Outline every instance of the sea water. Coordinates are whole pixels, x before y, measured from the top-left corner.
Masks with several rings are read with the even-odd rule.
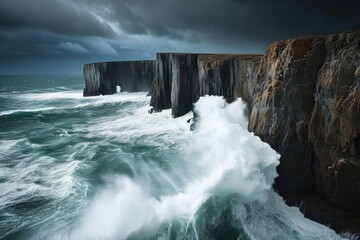
[[[173,120],[170,110],[148,115],[150,97],[146,97],[147,92],[131,93],[118,93],[110,96],[82,97],[83,81],[82,76],[70,75],[16,76],[0,76],[0,239],[209,239],[342,239],[333,230],[304,218],[297,208],[287,206],[271,187],[277,174],[275,170],[281,156],[247,129],[246,104],[240,99],[229,105],[221,97],[207,96],[200,99],[194,106],[198,116],[195,130],[191,131],[187,120],[193,117],[191,113]]]

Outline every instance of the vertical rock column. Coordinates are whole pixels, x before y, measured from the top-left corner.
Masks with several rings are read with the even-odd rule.
[[[171,96],[172,116],[175,117],[181,116],[192,110],[192,104],[197,101],[199,97],[199,93],[198,56],[197,54],[177,54],[172,56],[172,87]]]
[[[151,98],[150,104],[154,109],[156,111],[162,111],[160,110],[171,108],[171,97],[172,75],[172,54],[168,53],[157,53],[155,68],[155,77],[153,83],[153,88],[154,92]]]

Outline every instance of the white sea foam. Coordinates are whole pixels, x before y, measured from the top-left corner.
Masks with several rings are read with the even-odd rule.
[[[27,159],[17,162],[15,166],[8,167],[1,163],[0,166],[0,178],[6,179],[7,181],[0,183],[0,187],[2,191],[0,195],[0,210],[6,206],[21,203],[34,196],[40,197],[42,196],[46,198],[55,197],[61,199],[71,194],[75,183],[73,179],[72,174],[81,162],[75,161],[68,162],[61,164],[53,164],[55,159],[43,156],[34,161],[32,161],[30,165]]]
[[[5,153],[9,154],[18,141],[22,141],[20,140],[0,140],[0,153]]]
[[[67,218],[73,214],[77,214],[77,211],[69,212],[64,211],[59,203],[76,196],[73,200],[75,207],[85,197],[87,190],[87,183],[76,181],[73,175],[76,170],[84,167],[85,163],[79,161],[72,155],[64,156],[62,160],[41,154],[42,145],[31,143],[26,137],[18,140],[2,140],[0,143],[0,157],[0,212],[4,214],[0,226],[0,238],[25,226],[43,225],[43,222],[48,222],[53,218]],[[53,202],[40,211],[31,208],[39,204],[43,204],[49,201]],[[23,214],[17,214],[10,211],[14,208],[25,209],[28,211]],[[72,148],[81,151],[81,146],[75,146]],[[27,239],[32,239],[29,235]]]
[[[147,101],[149,97],[146,97],[147,92],[142,92],[132,93],[122,92],[124,93],[112,94],[114,95],[105,96],[87,97],[87,101],[84,103],[78,104],[73,107],[77,108],[81,108],[91,106],[100,106],[106,103],[115,103],[127,101],[137,102],[142,101]]]
[[[20,94],[16,96],[19,98],[21,98],[26,100],[39,101],[49,100],[62,99],[81,99],[83,98],[82,93],[77,90],[73,90],[75,91],[64,91],[50,92],[30,93]]]
[[[42,108],[26,109],[9,110],[0,112],[0,116],[6,116],[18,113],[25,113],[38,112],[54,110],[57,109],[54,107],[46,107]]]
[[[232,205],[233,212],[232,217],[242,224],[244,230],[251,239],[294,239],[315,240],[330,239],[328,240],[343,239],[332,230],[320,224],[304,218],[297,207],[288,207],[280,196],[273,191],[268,191],[267,199],[264,203],[254,202],[244,205],[238,202],[232,202],[233,206]]]
[[[78,91],[70,92],[72,91],[66,91],[64,92],[34,93],[22,94],[16,97],[22,98],[29,101],[24,109],[18,109],[8,110],[0,112],[0,116],[6,116],[14,114],[23,113],[34,113],[38,112],[59,111],[73,109],[78,109],[90,107],[99,107],[105,104],[112,103],[112,104],[129,101],[130,102],[148,102],[150,97],[146,97],[147,92],[129,93],[125,92],[107,96],[102,96],[88,97],[84,98]],[[55,100],[60,100],[63,99],[70,99],[75,101],[70,103],[65,104],[61,107],[52,106],[46,101]],[[35,104],[33,101],[40,102]]]
[[[98,195],[83,218],[85,222],[73,233],[72,238],[125,238],[142,228],[149,229],[158,227],[162,222],[171,220],[176,217],[192,219],[200,206],[209,196],[223,192],[235,192],[240,194],[244,202],[257,200],[266,201],[267,191],[271,188],[276,172],[275,168],[278,163],[279,155],[265,143],[244,128],[247,124],[244,114],[244,103],[240,100],[228,106],[220,97],[206,97],[200,99],[196,106],[196,110],[199,115],[199,127],[186,144],[181,162],[182,167],[190,171],[180,170],[184,175],[182,177],[185,183],[176,193],[162,195],[158,198],[153,197],[150,189],[146,189],[146,185],[138,179],[132,179],[125,177],[120,177],[114,185]],[[171,130],[170,123],[162,120],[161,127],[154,123],[148,131],[156,131],[157,127],[164,129]],[[170,177],[165,172],[163,176]],[[159,175],[160,181],[164,178]],[[173,124],[177,130],[176,124]]]
[[[82,93],[77,90],[67,91],[46,92],[34,93],[30,93],[18,94],[16,97],[28,100],[37,101],[44,101],[62,99],[79,99],[84,100]],[[145,96],[148,92],[142,92],[132,93],[122,92],[116,94],[104,96],[93,96],[87,97],[85,98],[89,101],[95,100],[111,101],[115,100],[133,99],[137,98],[141,96]]]
[[[83,214],[81,223],[75,226],[73,231],[67,232],[69,228],[56,227],[39,232],[38,238],[69,239],[125,239],[140,230],[155,231],[163,223],[178,219],[191,223],[195,221],[199,208],[209,197],[230,194],[238,194],[240,201],[233,206],[234,215],[245,227],[244,231],[253,239],[263,239],[269,237],[292,238],[292,231],[299,232],[299,239],[311,239],[314,235],[324,239],[335,239],[339,238],[332,230],[303,218],[298,209],[287,207],[271,188],[276,172],[279,156],[268,144],[264,143],[257,137],[247,131],[247,119],[245,113],[246,105],[240,100],[228,105],[221,97],[204,97],[195,105],[198,116],[196,132],[190,132],[187,120],[192,117],[191,113],[179,118],[171,119],[170,109],[151,115],[147,113],[149,100],[144,93],[122,93],[104,97],[94,97],[78,100],[74,97],[74,107],[79,108],[126,101],[140,102],[132,109],[119,109],[119,113],[95,119],[89,119],[87,123],[77,125],[73,131],[82,133],[81,137],[102,139],[101,144],[127,144],[152,146],[161,150],[161,156],[167,156],[165,165],[150,161],[144,155],[143,159],[122,159],[129,167],[134,174],[130,176],[121,176],[117,174],[106,177],[107,186],[96,194]],[[75,171],[89,163],[77,161],[76,154],[80,153],[90,160],[96,154],[99,143],[80,142],[69,150],[71,154],[64,156],[60,162],[53,158],[45,156],[29,156],[31,163],[25,159],[10,168],[1,167],[0,176],[7,179],[0,188],[5,190],[0,196],[0,209],[17,202],[21,203],[28,196],[42,196],[60,201],[75,194],[80,208],[86,204],[87,185],[76,180],[73,175]],[[8,141],[0,151],[10,153],[17,145],[17,141]],[[58,95],[44,95],[34,100],[45,101],[58,98]],[[273,214],[284,223],[284,230],[279,230],[278,223],[271,218]],[[59,210],[56,214],[65,218],[78,212],[63,212]],[[72,136],[65,131],[60,133],[66,138]],[[80,197],[73,191],[81,191]],[[26,95],[32,100],[35,95]],[[37,180],[43,182],[38,185]]]

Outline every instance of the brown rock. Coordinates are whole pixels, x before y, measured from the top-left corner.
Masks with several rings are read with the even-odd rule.
[[[320,70],[315,89],[315,105],[311,117],[309,125],[309,138],[313,144],[316,156],[320,164],[320,177],[317,191],[333,203],[339,207],[360,213],[360,133],[360,93],[359,89],[360,81],[359,73],[360,63],[360,32],[356,31],[335,35],[331,35],[325,38],[326,54],[324,64]]]
[[[315,191],[315,181],[312,145],[307,141],[307,128],[310,115],[314,105],[313,92],[316,82],[317,75],[323,63],[325,55],[325,48],[323,38],[310,37],[276,42],[270,45],[262,61],[258,70],[255,89],[251,100],[252,104],[249,123],[249,130],[259,136],[281,154],[281,162],[278,169],[279,175],[277,182],[277,187],[281,194],[292,194],[302,192],[311,192]]]

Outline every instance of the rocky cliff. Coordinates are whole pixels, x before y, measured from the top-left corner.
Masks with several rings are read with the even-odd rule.
[[[251,101],[251,110],[249,122],[249,129],[266,141],[281,154],[281,163],[278,170],[277,188],[282,195],[314,192],[325,198],[338,207],[360,214],[360,87],[360,31],[349,32],[326,36],[302,38],[275,42],[268,49],[259,67],[255,81],[256,85]]]
[[[240,97],[248,103],[249,111],[249,129],[269,144],[282,155],[278,169],[279,176],[276,180],[276,190],[292,204],[304,203],[309,208],[305,214],[313,219],[329,225],[338,225],[337,230],[341,230],[344,222],[346,226],[356,226],[349,230],[360,232],[360,146],[360,31],[351,31],[332,35],[300,38],[274,42],[269,47],[264,55],[235,55],[158,53],[156,62],[130,62],[87,64],[84,68],[86,84],[84,95],[110,94],[116,92],[116,85],[120,85],[126,91],[150,90],[150,82],[154,77],[151,105],[156,112],[170,107],[174,118],[183,115],[192,109],[192,104],[205,94],[223,96],[229,103]],[[354,216],[358,217],[354,223]]]
[[[239,97],[244,97],[249,100],[253,87],[252,79],[254,78],[256,68],[260,60],[262,55],[202,54],[157,53],[156,71],[156,75],[154,83],[154,94],[151,100],[151,106],[153,106],[155,111],[171,108],[173,117],[181,116],[192,110],[192,104],[196,102],[200,96],[209,95],[215,95],[224,96],[230,103]]]
[[[171,108],[174,117],[181,116],[190,110],[193,102],[203,95],[222,95],[230,102],[241,96],[249,105],[249,129],[269,144],[281,154],[280,164],[278,168],[279,176],[276,181],[276,188],[279,193],[289,199],[298,199],[298,203],[304,201],[310,206],[319,204],[324,206],[323,201],[317,200],[310,204],[308,199],[318,199],[318,197],[298,197],[303,196],[318,196],[334,206],[360,216],[360,31],[351,31],[327,36],[309,37],[278,41],[270,45],[264,56],[197,54],[157,54],[156,75],[154,83],[154,94],[151,103],[155,110]],[[312,218],[327,224],[333,224],[329,219],[335,219],[316,211],[325,207],[318,207],[310,213]],[[332,214],[338,214],[340,210],[332,210]],[[346,213],[338,216],[352,216]]]
[[[120,86],[122,91],[128,91],[132,92],[137,91],[150,91],[152,88],[152,82],[155,76],[155,61],[122,61],[118,62],[106,62],[86,64],[85,63],[83,71],[85,82],[85,88],[83,94],[85,96],[107,95],[116,93],[116,87]]]
[[[156,69],[154,85],[154,93],[151,99],[151,104],[156,112],[165,109],[171,108],[173,109],[172,113],[175,118],[189,112],[192,108],[192,103],[198,99],[199,91],[198,88],[198,74],[197,61],[199,54],[189,54],[167,53],[158,53],[156,60]]]

